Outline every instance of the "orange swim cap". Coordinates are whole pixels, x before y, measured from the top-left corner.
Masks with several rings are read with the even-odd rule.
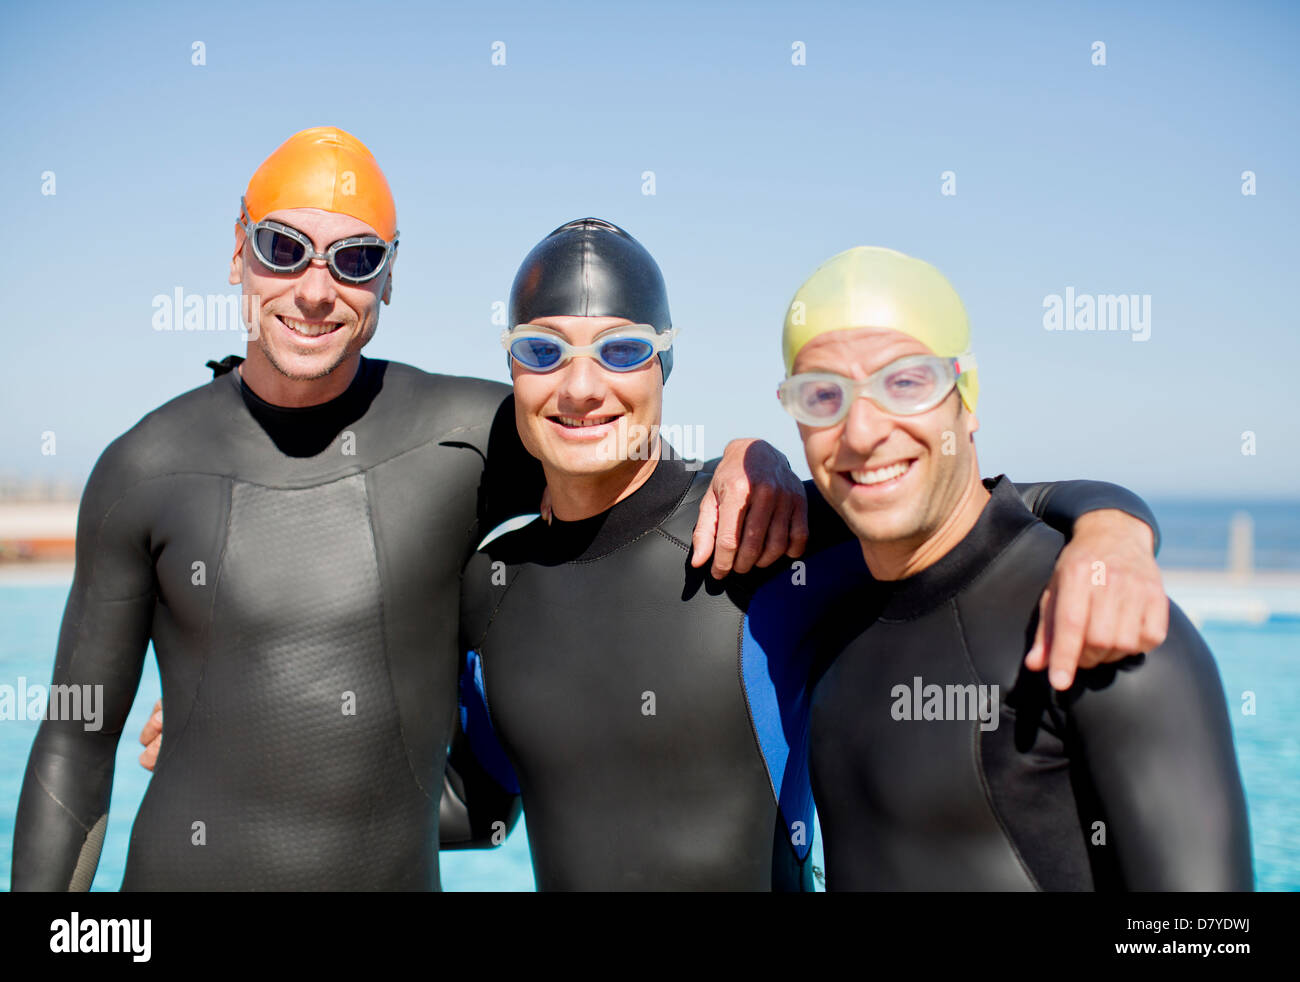
[[[371,151],[354,136],[336,127],[315,127],[292,135],[262,163],[250,180],[245,195],[249,217],[254,224],[276,209],[313,208],[348,215],[367,223],[384,239],[392,241],[397,233],[395,205],[389,186]]]

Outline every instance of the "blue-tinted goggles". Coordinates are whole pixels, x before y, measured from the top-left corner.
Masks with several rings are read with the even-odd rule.
[[[595,357],[605,369],[617,372],[633,371],[652,359],[660,352],[669,349],[676,332],[675,327],[658,334],[651,325],[630,325],[620,328],[589,345],[573,345],[560,336],[529,325],[519,325],[514,330],[502,332],[501,342],[513,360],[530,371],[543,373],[555,370],[577,356]]]

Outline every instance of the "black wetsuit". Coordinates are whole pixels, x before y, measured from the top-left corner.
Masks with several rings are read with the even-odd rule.
[[[347,392],[323,406],[285,410],[259,400],[233,371],[160,407],[108,447],[96,466],[81,501],[74,580],[60,634],[53,682],[103,685],[103,727],[94,733],[74,721],[43,721],[23,781],[14,839],[14,889],[87,889],[99,858],[117,745],[152,640],[166,708],[166,740],[132,832],[123,889],[435,889],[445,758],[457,713],[459,572],[484,532],[518,510],[534,510],[541,490],[540,469],[518,444],[509,387],[481,380],[432,375],[401,364],[364,359]],[[484,477],[490,442],[502,481]]]
[[[1005,478],[985,482],[993,494],[971,532],[946,556],[916,575],[891,583],[871,581],[856,542],[840,548],[838,575],[847,584],[857,568],[858,584],[818,633],[819,663],[811,710],[811,769],[825,846],[828,890],[1250,890],[1253,882],[1246,810],[1221,683],[1211,654],[1183,613],[1171,602],[1168,640],[1148,654],[1080,673],[1068,694],[1051,691],[1043,673],[1028,672],[1021,663],[1036,629],[1038,602],[1064,542],[1057,532],[1034,519]]]
[[[818,573],[817,559],[716,582],[688,564],[692,531],[707,479],[671,459],[661,461],[643,486],[602,514],[578,522],[535,523],[490,542],[466,565],[461,626],[469,655],[463,687],[463,723],[484,766],[507,789],[521,791],[539,889],[809,890],[812,805],[806,765],[808,663],[799,642],[839,596],[840,581]],[[1118,507],[1155,522],[1138,498],[1112,485],[1074,482],[1025,487],[1026,497],[1063,524],[1093,508]],[[813,492],[812,524],[820,545],[848,534]]]

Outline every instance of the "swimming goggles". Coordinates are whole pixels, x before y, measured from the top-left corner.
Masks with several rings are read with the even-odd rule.
[[[959,358],[946,358],[930,355],[907,356],[896,360],[865,379],[859,380],[836,374],[816,372],[796,374],[786,379],[778,388],[778,396],[785,409],[800,422],[811,427],[824,427],[836,424],[846,418],[856,397],[865,396],[886,412],[896,415],[916,415],[934,408],[953,390],[959,376],[975,367],[974,356],[968,352]]]
[[[604,368],[616,372],[627,372],[637,369],[660,352],[669,349],[676,332],[675,327],[658,334],[652,325],[637,324],[619,328],[590,345],[572,345],[558,335],[542,331],[529,325],[518,325],[514,330],[501,332],[501,344],[515,361],[530,371],[543,373],[553,371],[577,356],[595,357]]]
[[[371,281],[378,276],[397,248],[398,240],[396,235],[391,243],[375,235],[351,236],[330,244],[324,253],[315,252],[311,239],[298,229],[267,219],[253,225],[244,200],[241,196],[241,216],[239,224],[246,232],[254,253],[261,264],[274,273],[287,274],[299,272],[316,259],[324,260],[337,280],[351,284],[359,284]]]

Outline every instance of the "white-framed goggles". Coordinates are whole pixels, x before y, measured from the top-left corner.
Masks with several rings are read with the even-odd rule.
[[[895,360],[863,380],[827,372],[813,372],[796,374],[784,380],[778,388],[777,395],[785,409],[799,422],[812,427],[832,426],[846,418],[854,400],[859,397],[869,398],[883,411],[899,416],[915,415],[928,411],[941,403],[954,388],[960,375],[975,368],[974,354],[968,352],[956,358],[927,355],[908,356]]]

